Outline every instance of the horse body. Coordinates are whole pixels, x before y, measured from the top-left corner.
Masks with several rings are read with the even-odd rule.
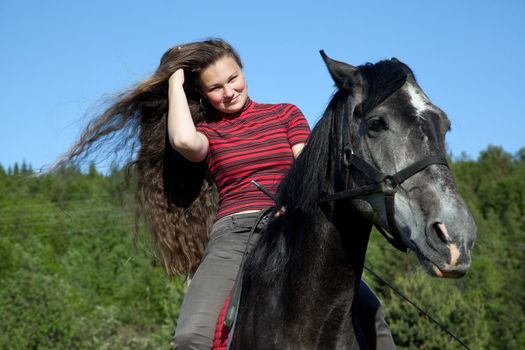
[[[353,332],[351,307],[355,293],[354,284],[358,278],[354,267],[355,263],[348,258],[357,256],[343,250],[345,246],[337,228],[323,213],[318,213],[318,222],[304,222],[309,226],[304,228],[309,234],[297,241],[283,270],[267,271],[267,275],[243,285],[243,297],[250,295],[256,297],[251,307],[242,309],[235,324],[243,331],[235,332],[236,344],[234,348],[267,349],[329,348],[338,349],[354,349],[356,342]],[[259,343],[253,339],[254,334],[263,342]],[[366,244],[368,236],[364,235],[362,244]],[[313,254],[303,254],[303,252],[316,252]],[[339,336],[333,337],[335,331]]]
[[[268,223],[245,267],[241,304],[230,349],[314,349],[359,349],[352,322],[352,307],[364,264],[366,249],[372,224],[386,229],[396,237],[398,245],[416,252],[421,264],[430,275],[441,277],[459,277],[467,271],[476,230],[474,222],[456,189],[450,171],[443,161],[434,161],[437,154],[441,160],[445,155],[444,136],[450,125],[446,115],[429,100],[418,85],[409,67],[395,59],[356,67],[324,57],[325,61],[338,88],[325,113],[314,129],[307,145],[281,185],[276,207],[286,207],[286,212]],[[327,195],[371,187],[382,189],[345,197],[340,200],[322,201]],[[381,178],[383,183],[372,186],[372,177]],[[386,195],[391,196],[391,205],[387,204]],[[422,165],[420,159],[431,159]]]

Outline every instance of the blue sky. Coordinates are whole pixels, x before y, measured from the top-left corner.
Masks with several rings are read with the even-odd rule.
[[[5,167],[24,160],[37,169],[52,162],[69,147],[102,100],[145,78],[155,70],[162,54],[170,47],[181,43],[220,36],[234,45],[243,59],[251,98],[258,102],[289,102],[300,106],[312,127],[325,109],[334,88],[318,52],[322,48],[333,58],[357,65],[382,59],[396,57],[409,65],[415,73],[420,84],[432,101],[446,112],[452,121],[452,130],[447,137],[448,150],[456,157],[464,152],[474,159],[489,145],[497,145],[512,153],[525,146],[525,116],[522,108],[525,97],[525,1],[451,0],[429,1],[412,0],[354,1],[327,0],[319,1],[227,1],[171,1],[165,0],[139,1],[93,0],[89,1],[53,0],[46,1],[0,0],[0,97],[1,101],[0,162]]]

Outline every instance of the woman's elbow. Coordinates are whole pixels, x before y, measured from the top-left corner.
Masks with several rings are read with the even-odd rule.
[[[196,148],[198,143],[195,137],[187,136],[189,135],[180,134],[178,135],[172,135],[170,138],[170,142],[173,148],[178,151],[185,151],[192,150]]]
[[[195,162],[202,161],[205,157],[207,153],[207,142],[200,141],[198,136],[194,138],[192,138],[181,136],[183,137],[171,137],[170,142],[173,148],[180,153],[186,158],[191,161]]]

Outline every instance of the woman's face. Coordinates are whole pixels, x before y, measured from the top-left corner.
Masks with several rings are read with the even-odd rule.
[[[229,56],[224,56],[201,72],[200,79],[201,88],[204,95],[212,106],[218,110],[225,113],[235,113],[241,110],[244,106],[248,97],[247,88],[242,70],[234,59]]]

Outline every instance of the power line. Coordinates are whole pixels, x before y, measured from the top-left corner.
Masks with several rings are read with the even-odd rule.
[[[15,211],[23,209],[28,209],[42,207],[54,207],[58,205],[68,204],[73,203],[80,203],[87,204],[95,202],[98,203],[102,203],[110,205],[115,201],[115,197],[109,197],[111,196],[103,197],[96,197],[85,199],[73,199],[57,201],[53,201],[46,198],[31,197],[18,197],[16,198],[37,199],[43,199],[48,202],[42,203],[37,203],[18,205],[14,205],[10,204],[9,206],[3,207],[0,206],[0,210],[3,212]]]
[[[130,224],[128,225],[122,224],[124,225],[115,225],[110,227],[100,228],[94,228],[84,227],[84,228],[59,232],[55,231],[40,231],[29,233],[28,232],[27,236],[32,237],[48,237],[53,235],[64,234],[64,233],[72,236],[83,235],[94,235],[102,233],[115,232],[126,229],[131,230],[135,228],[135,226]],[[10,234],[4,235],[1,237],[15,237],[19,238],[24,235],[17,233],[12,233]]]
[[[88,217],[93,214],[113,213],[117,214],[130,215],[134,214],[134,210],[123,210],[109,207],[107,208],[83,209],[68,211],[59,211],[48,213],[34,213],[30,215],[27,214],[23,215],[0,215],[0,224],[5,223],[11,223],[12,220],[33,220],[35,221],[49,218],[56,219],[61,217],[70,219],[79,218],[83,218]]]

